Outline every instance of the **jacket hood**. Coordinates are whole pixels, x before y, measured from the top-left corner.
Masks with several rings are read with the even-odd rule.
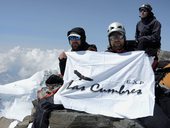
[[[81,36],[80,38],[81,40],[81,44],[78,49],[74,50],[72,48],[72,51],[83,51],[88,49],[89,45],[86,41],[86,37],[85,30],[83,28],[79,27],[76,27],[74,28],[69,31],[68,30],[67,37],[72,33],[75,33]]]
[[[85,30],[83,28],[79,27],[76,27],[74,28],[69,31],[68,31],[67,35],[68,37],[71,33],[75,33],[81,36],[81,41],[82,43],[86,42],[86,37]]]

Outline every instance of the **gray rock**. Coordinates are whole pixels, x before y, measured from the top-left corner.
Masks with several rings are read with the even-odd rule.
[[[79,112],[71,110],[66,110],[58,111],[56,110],[52,112],[49,120],[50,124],[50,128],[143,128],[138,122],[134,120],[124,119],[120,119],[112,118],[104,116],[98,115],[89,114],[81,112]],[[160,51],[159,57],[160,67],[162,67],[164,66],[168,63],[170,63],[170,52],[166,51]],[[28,124],[33,121],[31,116],[26,116],[21,123],[20,121],[15,128],[27,128]],[[6,117],[1,117],[0,120],[0,128],[8,128],[11,122],[15,121],[14,120],[5,118]]]
[[[168,51],[160,51],[159,58],[160,61],[170,61],[170,52]]]
[[[33,119],[32,120],[32,116],[26,116],[23,120],[23,121],[18,123],[15,127],[16,128],[27,128],[30,123],[31,123]]]
[[[122,119],[120,119],[112,118],[100,115],[86,114],[88,113],[79,112],[71,110],[67,110],[57,111],[57,110],[52,112],[49,120],[50,124],[50,128],[143,128],[139,123],[134,120]]]
[[[0,120],[0,128],[8,128],[10,124],[14,121],[14,119],[10,119],[3,117],[1,117]]]

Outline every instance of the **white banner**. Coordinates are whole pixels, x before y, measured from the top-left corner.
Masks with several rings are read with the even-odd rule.
[[[67,52],[67,61],[65,73],[64,78],[64,84],[60,90],[57,93],[54,98],[56,104],[60,103],[64,105],[65,108],[82,111],[89,113],[95,114],[99,114],[112,117],[133,119],[141,117],[149,116],[153,115],[154,101],[154,74],[148,58],[145,53],[140,51],[123,53],[119,54],[106,52],[95,52],[87,51],[85,52]]]

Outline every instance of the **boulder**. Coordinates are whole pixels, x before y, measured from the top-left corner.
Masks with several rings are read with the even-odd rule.
[[[120,119],[108,117],[100,115],[95,115],[82,112],[75,111],[71,110],[56,110],[51,113],[51,115],[49,121],[50,128],[143,128],[138,122],[134,120],[124,119]]]
[[[32,123],[33,119],[34,118],[30,115],[29,115],[25,117],[22,122],[20,122],[14,127],[17,128],[27,128],[30,123]]]
[[[3,117],[1,117],[0,120],[0,128],[8,128],[10,125],[14,120],[15,119],[10,119]]]
[[[160,61],[170,61],[170,52],[168,51],[160,51],[159,58]]]
[[[170,63],[170,52],[166,51],[160,51],[159,57],[158,55],[159,61],[158,68],[162,68],[168,64]]]

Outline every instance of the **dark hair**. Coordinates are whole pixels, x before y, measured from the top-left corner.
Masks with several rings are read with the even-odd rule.
[[[63,80],[60,76],[53,74],[50,76],[49,77],[46,81],[45,83],[47,84],[45,85],[56,84],[62,85],[63,84]]]
[[[97,51],[97,48],[95,44],[90,44],[88,50],[93,51]]]

